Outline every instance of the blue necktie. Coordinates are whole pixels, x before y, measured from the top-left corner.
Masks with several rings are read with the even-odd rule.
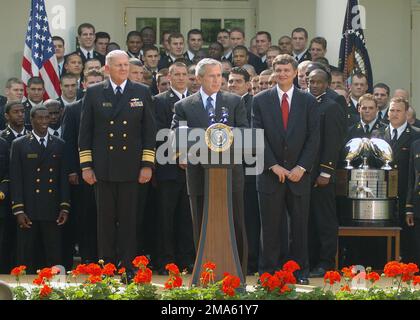
[[[214,115],[214,110],[212,102],[213,102],[213,98],[210,96],[207,98],[206,109],[209,114],[213,113]]]

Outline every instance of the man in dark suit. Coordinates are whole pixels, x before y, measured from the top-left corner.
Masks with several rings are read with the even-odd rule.
[[[5,119],[8,125],[7,125],[6,129],[1,132],[0,135],[8,144],[8,149],[10,150],[12,142],[16,139],[27,134],[24,124],[25,110],[23,104],[19,101],[11,101],[5,105]],[[5,223],[3,247],[2,249],[1,269],[4,270],[4,273],[8,273],[16,264],[16,219],[11,213],[10,196],[7,196],[3,203],[7,203],[8,213],[5,217]]]
[[[389,124],[388,115],[388,105],[390,97],[390,90],[389,86],[383,83],[379,83],[374,86],[373,90],[373,94],[378,105],[379,110],[378,113],[378,119],[386,125]]]
[[[72,205],[72,216],[68,224],[74,226],[73,235],[78,241],[79,247],[79,252],[83,263],[87,263],[97,261],[96,202],[95,204],[94,188],[82,180],[82,174],[80,168],[80,163],[78,147],[78,140],[83,99],[73,104],[69,105],[65,110],[62,128],[62,136],[65,141],[65,157],[67,164],[67,172],[71,195]],[[97,83],[102,82],[104,78],[102,74],[94,70],[92,70],[85,75],[84,82],[85,89]]]
[[[7,229],[10,225],[8,222],[10,216],[9,187],[10,180],[9,179],[9,146],[7,142],[2,138],[0,138],[0,272],[5,274],[10,272],[10,251],[13,247],[8,246],[12,240],[7,238],[10,234]]]
[[[258,195],[256,189],[256,177],[253,175],[245,175],[244,198],[244,211],[246,231],[248,243],[248,274],[255,274],[258,270],[260,227],[260,223],[258,201]],[[234,67],[229,75],[228,85],[229,91],[242,97],[247,113],[247,118],[252,128],[252,110],[253,96],[249,93],[251,86],[250,77],[246,69]]]
[[[413,249],[414,238],[413,229],[408,227],[406,223],[406,205],[408,182],[409,155],[411,146],[413,142],[420,138],[420,134],[419,130],[412,127],[407,123],[407,113],[409,106],[408,101],[403,98],[391,98],[388,116],[390,123],[383,131],[374,132],[373,136],[381,138],[388,142],[391,146],[393,151],[393,160],[391,164],[393,168],[398,170],[398,208],[400,225],[403,229],[401,235],[401,254],[404,262],[408,262],[412,260],[416,254]]]
[[[160,58],[159,51],[159,50],[156,46],[153,46],[149,47],[145,47],[143,50],[143,60],[145,69],[151,73],[152,77],[152,84],[150,87],[152,94],[154,95],[158,94],[157,82],[158,66]]]
[[[222,66],[220,62],[213,59],[206,58],[199,62],[196,69],[196,74],[201,86],[200,91],[180,101],[175,104],[175,114],[173,119],[172,128],[177,128],[181,121],[186,121],[189,128],[208,128],[210,121],[209,113],[215,113],[216,120],[220,120],[222,115],[222,107],[227,108],[228,117],[227,125],[233,127],[248,127],[245,107],[239,96],[233,95],[230,93],[220,91],[222,79]],[[236,165],[232,170],[232,188],[233,212],[235,232],[238,251],[244,274],[246,274],[247,252],[247,247],[246,232],[244,224],[243,192],[244,188],[244,184],[243,169],[241,165]],[[192,214],[194,240],[197,249],[200,234],[204,199],[204,168],[200,165],[189,165],[187,167],[187,185]]]
[[[290,256],[300,265],[301,269],[297,275],[299,284],[308,284],[308,222],[311,185],[310,173],[313,168],[319,144],[319,116],[315,98],[308,93],[301,91],[292,85],[297,73],[298,62],[291,56],[287,55],[279,55],[273,62],[274,71],[278,74],[278,85],[255,96],[253,105],[254,117],[253,126],[265,130],[264,172],[257,177],[257,190],[259,194],[259,202],[261,218],[261,245],[259,273],[273,272],[279,268],[286,257],[286,253],[281,251],[281,244],[289,240],[284,235],[284,231],[287,227],[287,211],[291,220],[291,241]]]
[[[194,248],[191,215],[187,190],[185,169],[175,164],[157,164],[156,169],[157,191],[157,223],[160,235],[156,240],[158,244],[157,248],[159,271],[160,275],[166,273],[165,267],[167,263],[176,262],[183,269],[187,268],[191,272],[194,260]],[[170,90],[155,96],[155,107],[157,130],[166,129],[170,129],[174,113],[174,104],[179,101],[185,98],[189,95],[187,88],[188,84],[188,79],[187,66],[180,62],[175,62],[169,69]]]
[[[28,273],[32,273],[46,265],[51,266],[62,263],[61,250],[61,240],[62,226],[67,220],[70,207],[69,191],[64,162],[64,141],[48,134],[49,112],[44,106],[33,108],[30,113],[33,129],[31,133],[13,141],[11,151],[10,172],[11,186],[12,212],[16,217],[18,226],[17,233],[17,263],[28,266]],[[45,265],[39,265],[40,261],[44,261]]]
[[[78,26],[78,36],[79,48],[75,52],[81,57],[83,66],[87,60],[94,58],[100,60],[102,67],[105,63],[105,58],[106,57],[94,50],[95,48],[95,41],[96,37],[95,32],[95,28],[92,24],[88,23],[84,23]]]
[[[420,265],[420,140],[418,140],[413,142],[411,148],[409,162],[408,181],[408,185],[406,205],[406,215],[405,222],[409,229],[412,229],[414,243],[411,244],[413,248],[413,253],[414,253],[412,262]]]
[[[64,74],[61,78],[60,80],[61,96],[57,99],[60,103],[63,110],[65,109],[67,105],[71,104],[77,101],[80,97],[78,97],[78,79],[76,75],[72,74]]]
[[[95,188],[98,216],[98,252],[99,258],[116,263],[120,261],[122,265],[126,267],[130,277],[132,277],[131,262],[137,251],[137,238],[136,231],[137,219],[141,219],[138,213],[139,191],[139,183],[144,184],[150,181],[155,160],[155,150],[156,134],[152,99],[149,89],[141,84],[133,83],[128,80],[129,65],[128,56],[124,51],[116,50],[107,54],[105,69],[110,75],[110,79],[87,89],[82,108],[79,137],[80,160],[83,178],[90,186],[95,184]]]
[[[328,74],[324,71],[319,69],[311,72],[308,78],[308,84],[310,93],[317,99],[320,118],[320,141],[319,150],[311,176],[312,186],[310,212],[310,236],[309,238],[310,262],[312,269],[310,275],[312,277],[323,277],[326,271],[333,269],[336,252],[338,236],[338,223],[336,211],[335,190],[335,174],[341,148],[347,129],[346,124],[346,120],[342,115],[340,106],[335,101],[331,100],[326,97],[326,90],[328,87]]]
[[[30,116],[30,112],[32,108],[38,106],[42,106],[43,96],[45,92],[44,81],[39,77],[32,77],[28,80],[27,87],[27,100],[23,104],[25,108],[25,126],[28,131],[32,129]]]
[[[347,133],[346,142],[352,139],[357,138],[370,138],[374,130],[380,130],[386,126],[377,118],[378,111],[377,102],[373,95],[369,94],[366,94],[359,98],[358,104],[359,104],[360,121],[349,128]]]
[[[268,67],[267,62],[267,57],[266,55],[268,50],[271,45],[271,35],[269,32],[265,31],[260,31],[256,33],[257,54],[258,53],[259,62],[256,66],[256,70],[257,74],[260,74],[264,69],[265,71]]]
[[[299,64],[300,63],[307,60],[312,60],[312,58],[308,49],[307,48],[308,37],[308,33],[306,29],[300,27],[293,29],[291,36],[292,39],[293,55]]]

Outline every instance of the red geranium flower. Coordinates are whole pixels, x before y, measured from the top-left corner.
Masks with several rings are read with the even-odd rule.
[[[144,269],[146,270],[139,270],[133,280],[135,284],[146,284],[151,283],[152,277],[152,273],[151,269],[147,268]]]
[[[179,275],[180,272],[178,266],[174,265],[176,264],[170,263],[172,264],[167,264],[165,268],[167,270],[171,273],[175,275]]]
[[[224,278],[222,282],[222,290],[226,295],[233,296],[235,295],[235,289],[239,287],[240,285],[240,278],[236,276],[230,275],[229,273],[225,273],[224,276]]]
[[[102,271],[101,267],[97,264],[93,263],[91,263],[86,266],[85,273],[86,274],[93,276],[97,276],[98,277],[102,275]]]
[[[133,265],[138,268],[143,267],[141,266],[146,267],[149,263],[149,261],[147,257],[145,256],[137,256],[132,262]]]
[[[396,261],[392,261],[388,263],[387,263],[384,268],[384,274],[388,277],[392,277],[390,278],[396,277],[402,275],[403,271],[402,264]]]
[[[214,276],[213,272],[211,272],[203,271],[201,274],[200,281],[202,286],[206,286],[207,285],[211,282],[214,282]]]
[[[373,283],[377,282],[378,280],[379,282],[380,276],[378,273],[375,272],[371,272],[366,275],[366,280],[368,280],[372,282]]]
[[[48,297],[52,292],[52,288],[47,285],[45,285],[40,289],[40,293],[39,293],[41,297]]]
[[[356,274],[357,273],[353,272],[354,268],[354,266],[349,266],[351,267],[346,267],[342,268],[342,272],[344,277],[350,279],[354,278],[354,277]]]
[[[216,264],[212,262],[208,262],[203,265],[203,269],[207,271],[208,270],[213,270],[213,272],[216,268]]]
[[[81,274],[87,274],[87,268],[86,264],[79,264],[76,268],[76,269],[72,271],[72,274],[75,276],[77,276]]]
[[[123,267],[118,270],[118,274],[122,274],[126,273],[126,268]]]
[[[300,268],[299,264],[292,260],[291,260],[287,262],[283,265],[283,271],[291,272],[292,273],[298,270],[300,270]]]
[[[170,275],[169,279],[165,282],[165,289],[171,289],[175,288],[183,286],[182,285],[182,278],[176,275]]]
[[[336,271],[327,271],[324,277],[324,283],[329,282],[329,283],[331,286],[335,284],[336,282],[340,282],[341,281],[341,277],[339,273]]]
[[[281,294],[288,292],[292,291],[291,290],[291,288],[286,285],[285,285],[280,289],[280,293],[283,293]]]
[[[420,276],[414,276],[413,279],[413,285],[419,285],[420,283]]]
[[[33,284],[34,284],[39,286],[44,284],[45,283],[44,278],[38,277],[33,280]]]
[[[54,267],[50,268],[44,268],[38,272],[38,276],[41,278],[44,278],[49,280],[51,279],[61,271],[58,268]]]
[[[101,276],[91,275],[87,280],[89,283],[94,284],[102,281],[102,277]]]
[[[25,271],[27,267],[23,265],[16,267],[11,270],[11,275],[16,276],[14,277],[18,277],[25,274],[26,273]]]
[[[117,270],[114,264],[110,263],[109,263],[105,265],[102,271],[102,274],[108,276],[114,276],[114,275]]]

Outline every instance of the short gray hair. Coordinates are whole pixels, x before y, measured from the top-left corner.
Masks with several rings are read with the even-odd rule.
[[[205,58],[201,60],[200,60],[197,65],[196,67],[195,74],[196,76],[200,76],[200,77],[204,76],[205,72],[205,67],[208,65],[212,65],[212,66],[216,65],[219,66],[221,71],[223,70],[221,62],[217,60],[210,58]]]
[[[121,50],[114,50],[110,52],[106,55],[106,65],[109,65],[112,59],[116,57],[117,56],[124,56],[128,58],[129,58],[128,54],[125,51]]]

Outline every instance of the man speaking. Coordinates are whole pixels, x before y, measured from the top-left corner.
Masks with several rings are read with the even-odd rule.
[[[248,127],[247,113],[243,102],[239,96],[229,93],[220,91],[222,80],[222,66],[219,61],[207,58],[200,61],[196,68],[196,76],[201,86],[200,90],[196,93],[180,101],[175,104],[175,113],[172,125],[173,130],[179,126],[181,121],[187,123],[188,128],[201,128],[205,129],[209,126],[212,115],[215,115],[216,120],[220,120],[222,113],[222,108],[227,109],[227,125],[231,127]],[[236,165],[232,170],[232,186],[233,212],[235,232],[238,252],[244,274],[246,274],[247,248],[247,243],[244,222],[244,210],[243,203],[244,180],[242,165]],[[199,239],[203,212],[204,194],[204,168],[200,165],[187,165],[187,185],[192,214],[194,240],[197,248]]]

